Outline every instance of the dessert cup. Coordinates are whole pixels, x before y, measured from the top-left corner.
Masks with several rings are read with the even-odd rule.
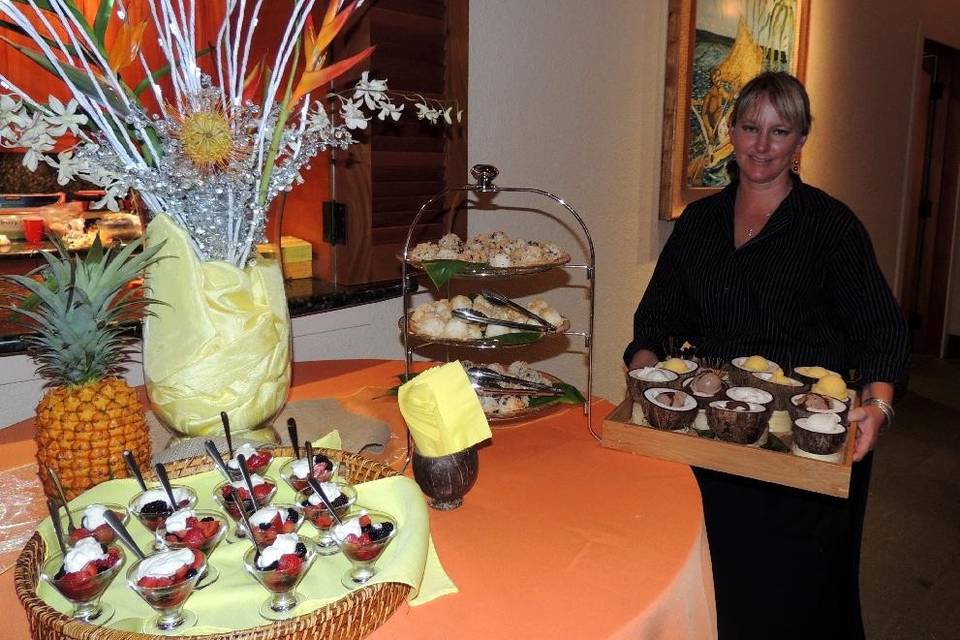
[[[771,393],[755,387],[744,386],[729,387],[726,391],[726,397],[732,400],[743,402],[750,404],[757,404],[762,406],[766,414],[765,420],[768,420],[773,411],[775,399]]]
[[[65,513],[61,513],[61,530],[68,533],[66,543],[71,547],[82,538],[92,537],[101,544],[113,544],[116,540],[116,536],[112,528],[104,521],[91,529],[87,528],[84,518],[88,508],[95,505],[89,505],[85,507],[80,507],[70,510],[70,515],[77,528],[73,532],[68,531],[69,527],[69,520]],[[101,506],[112,511],[125,526],[129,520],[129,514],[127,509],[119,504],[111,503],[97,503]]]
[[[391,515],[377,511],[361,509],[351,513],[343,520],[344,524],[333,527],[332,532],[344,555],[350,560],[352,567],[342,577],[341,581],[344,586],[353,589],[364,585],[377,574],[376,562],[398,532],[398,523]],[[366,531],[359,522],[365,516],[370,519],[370,528]],[[358,536],[357,531],[362,532]]]
[[[263,547],[271,545],[279,534],[286,533],[294,533],[299,530],[305,519],[303,509],[298,505],[286,504],[270,505],[262,507],[252,514],[248,514],[253,530],[249,532],[259,545]],[[281,524],[278,530],[275,520],[271,516],[278,515],[281,510],[285,513],[281,516]],[[246,529],[242,522],[237,523],[238,528]]]
[[[168,551],[150,556],[131,565],[126,575],[128,585],[157,613],[144,624],[143,631],[148,633],[171,634],[195,625],[197,621],[196,614],[184,608],[184,604],[194,590],[202,575],[207,569],[207,560],[202,552],[194,550],[195,558],[199,555],[199,566],[192,567],[184,577],[172,585],[154,587],[137,585],[138,569],[142,563],[163,554],[176,553],[178,551]]]
[[[330,531],[334,522],[326,507],[318,497],[312,494],[301,494],[299,503],[303,510],[306,520],[310,522],[318,532],[320,536],[317,542],[317,551],[319,555],[324,556],[334,555],[340,551],[339,545]],[[336,515],[342,518],[356,500],[357,494],[355,489],[349,484],[341,480],[333,482],[341,495],[331,499]],[[330,499],[330,492],[324,487],[325,492]]]
[[[757,442],[763,436],[768,424],[769,414],[763,405],[734,400],[722,400],[712,402],[706,410],[707,423],[718,439],[739,444],[751,444]]]
[[[299,542],[303,543],[306,551],[299,566],[294,570],[283,570],[278,566],[266,569],[258,567],[256,563],[258,553],[255,547],[248,549],[243,558],[244,569],[260,583],[271,595],[259,606],[259,615],[268,620],[286,620],[296,615],[296,609],[302,600],[296,589],[318,555],[315,543],[307,538],[299,537]]]
[[[64,556],[58,554],[49,558],[42,567],[40,579],[48,582],[73,606],[72,617],[94,625],[103,625],[113,617],[115,610],[109,603],[100,603],[101,596],[116,576],[124,563],[124,557],[119,548],[111,546],[107,549],[114,549],[118,557],[115,563],[108,568],[98,571],[95,575],[83,577],[75,580],[66,578],[63,572]]]
[[[664,387],[651,387],[644,391],[641,404],[647,423],[652,427],[660,430],[679,431],[691,426],[697,415],[698,406],[696,400],[685,392]],[[683,403],[677,406],[668,405],[660,400],[665,394],[673,398],[677,396]]]
[[[155,531],[155,548],[173,550],[187,548],[202,551],[208,560],[198,582],[198,586],[205,587],[217,581],[220,576],[220,571],[209,560],[210,556],[225,536],[229,527],[228,522],[224,516],[219,512],[203,510],[196,510],[192,512],[198,520],[212,519],[219,526],[212,536],[203,536],[185,535],[181,532],[174,533],[166,531],[166,523]],[[180,537],[183,539],[173,539]]]
[[[242,480],[242,475],[236,458],[240,455],[244,456],[248,471],[252,474],[263,474],[270,464],[273,458],[273,453],[268,447],[255,447],[250,444],[246,443],[238,447],[234,452],[234,457],[229,460],[225,463],[232,481],[238,481]]]
[[[296,492],[308,495],[314,492],[308,483],[305,470],[306,464],[305,458],[293,458],[282,465],[279,472],[281,478]],[[314,456],[313,475],[318,482],[331,482],[337,475],[340,464],[335,460],[317,452]],[[295,471],[295,467],[305,467],[297,470],[303,472],[298,475]]]
[[[666,369],[662,369],[655,367],[642,367],[644,368],[633,369],[627,372],[627,384],[631,397],[634,402],[642,402],[642,395],[645,390],[652,387],[664,387],[679,388],[679,375],[675,372]]]
[[[746,368],[748,361],[753,357],[738,357],[731,360],[729,368],[730,378],[733,385],[744,386],[749,386],[753,373],[765,372],[772,373],[781,367],[775,362],[765,359],[766,369]]]
[[[224,488],[231,485],[226,481],[216,486],[213,491],[213,497],[217,504],[235,521],[235,528],[234,535],[239,539],[246,538],[246,532],[242,522],[242,517],[233,498],[224,498]],[[265,482],[270,488],[268,493],[251,497],[248,490],[244,488],[240,490],[245,511],[249,515],[258,509],[270,503],[277,491],[277,486],[269,481]]]
[[[159,488],[151,489],[145,492],[140,492],[131,499],[127,508],[131,515],[138,519],[142,525],[152,532],[164,525],[166,518],[176,510],[193,508],[197,501],[197,496],[193,489],[182,485],[171,485],[175,496],[178,500],[178,505],[172,508],[163,489]]]
[[[803,451],[818,455],[829,455],[838,453],[843,448],[847,435],[847,428],[841,423],[839,415],[835,414],[822,415],[799,418],[793,424],[794,445]]]

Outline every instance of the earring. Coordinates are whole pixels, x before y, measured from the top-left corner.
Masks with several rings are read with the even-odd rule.
[[[800,158],[799,154],[795,155],[791,169],[793,172],[798,174],[800,171]]]

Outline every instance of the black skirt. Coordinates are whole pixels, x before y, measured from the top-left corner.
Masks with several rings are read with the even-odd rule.
[[[742,640],[779,638],[863,640],[864,636],[859,599],[859,556],[872,453],[854,466],[849,499],[845,500],[703,469],[693,469],[701,490],[713,568],[720,640]]]

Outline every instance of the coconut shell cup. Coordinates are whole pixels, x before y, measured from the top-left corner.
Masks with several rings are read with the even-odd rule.
[[[736,400],[753,404],[758,404],[764,407],[764,411],[768,420],[773,411],[775,399],[773,394],[759,388],[750,386],[731,386],[726,391],[726,397],[732,400]],[[761,396],[759,399],[755,396]]]
[[[795,367],[791,373],[792,377],[793,377],[808,385],[812,385],[816,383],[822,375],[818,376],[810,375],[810,370],[817,369],[823,369],[823,375],[831,374],[840,375],[835,372],[826,369],[822,367],[804,366]]]
[[[727,368],[732,386],[752,386],[752,377],[755,372],[743,368],[742,366],[748,359],[748,357],[739,357],[733,359]],[[778,364],[772,361],[768,360],[768,365],[767,372],[771,373],[780,368]]]
[[[843,428],[835,433],[826,433],[805,428],[805,424],[808,418],[799,418],[793,422],[793,441],[798,448],[809,453],[820,455],[828,455],[837,453],[843,448],[847,435],[847,429]]]
[[[682,390],[689,394],[697,401],[699,409],[705,410],[712,401],[724,399],[728,386],[725,382],[721,382],[719,390],[714,395],[702,395],[695,392],[690,388],[696,378],[695,376],[684,381]]]
[[[725,408],[726,401],[714,401],[706,408],[706,416],[708,425],[718,439],[739,444],[751,444],[759,440],[767,427],[769,419],[769,413],[758,404],[750,403],[750,410],[739,410]]]
[[[810,393],[802,393],[790,397],[787,406],[787,410],[790,414],[791,420],[795,422],[798,418],[805,418],[817,413],[834,413],[840,416],[841,424],[847,424],[847,416],[849,404],[831,397]],[[831,408],[827,410],[808,410],[803,403],[807,395],[815,395],[820,397],[830,404]]]
[[[658,370],[670,375],[673,379],[665,381],[646,380],[641,377],[643,371],[653,369],[653,367],[647,367],[640,369],[634,369],[627,372],[626,376],[627,386],[630,394],[633,401],[642,403],[643,394],[646,389],[654,387],[680,388],[679,375],[672,371],[666,370]]]
[[[750,386],[766,391],[774,397],[773,411],[786,411],[791,397],[795,395],[809,392],[810,386],[796,379],[792,379],[797,385],[788,385],[773,383],[769,379],[773,375],[769,373],[756,373],[751,375]]]
[[[676,431],[690,427],[695,419],[698,411],[697,403],[688,393],[666,387],[651,387],[644,391],[641,402],[641,406],[647,421],[652,427],[659,430]],[[657,396],[665,392],[680,394],[684,400],[684,407],[667,407],[654,400]]]

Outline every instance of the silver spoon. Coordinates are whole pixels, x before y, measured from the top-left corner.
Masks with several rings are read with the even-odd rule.
[[[296,420],[291,416],[287,421],[288,432],[293,450],[295,455],[295,459],[300,458],[300,452],[298,430]]]
[[[51,479],[60,498],[67,516],[68,528],[68,533],[72,533],[77,528],[74,523],[67,499],[66,498],[59,477],[55,470],[51,468],[47,468],[48,475]]]
[[[162,487],[166,493],[171,506],[171,511],[176,511],[178,508],[178,503],[175,497],[174,493],[164,466],[161,462],[155,465],[155,472]]]
[[[128,467],[140,486],[142,491],[147,491],[147,487],[138,464],[132,452],[128,450],[125,450],[122,455]]]
[[[224,428],[226,442],[228,450],[228,459],[233,459],[233,451],[231,434],[229,420],[226,412],[222,411],[220,413],[221,420]]]
[[[493,318],[476,310],[460,309],[455,309],[451,312],[453,316],[468,322],[479,324],[490,324],[534,332],[543,333],[554,330],[554,327],[548,328],[538,324],[531,324]]]
[[[258,555],[263,552],[252,532],[252,526],[244,506],[244,502],[238,491],[232,493],[232,497],[237,507],[242,520],[249,535],[249,538],[255,547]],[[256,505],[255,500],[252,504]]]
[[[500,306],[506,306],[519,312],[535,321],[550,330],[555,330],[556,326],[549,322],[539,315],[533,312],[502,294],[496,291],[488,289],[484,289],[479,293],[492,304]]]
[[[215,467],[221,472],[228,482],[232,481],[229,471],[218,450],[212,440],[206,440],[204,443],[205,450],[213,462]]]
[[[241,475],[250,493],[251,500],[255,508],[256,512],[257,502],[254,495],[254,487],[252,477],[246,464],[245,458],[242,454],[237,456],[237,459]]]
[[[114,532],[119,540],[138,558],[142,561],[146,556],[136,543],[130,533],[112,510],[108,509],[103,514],[104,519]]]
[[[48,509],[59,547],[62,555],[66,556],[66,546],[59,516],[59,508],[57,504],[54,500],[48,498],[47,503]]]
[[[310,486],[320,498],[326,507],[329,513],[338,525],[343,525],[342,521],[336,513],[335,509],[332,503],[328,498],[322,488],[321,484],[311,475],[309,475],[307,481]]]

